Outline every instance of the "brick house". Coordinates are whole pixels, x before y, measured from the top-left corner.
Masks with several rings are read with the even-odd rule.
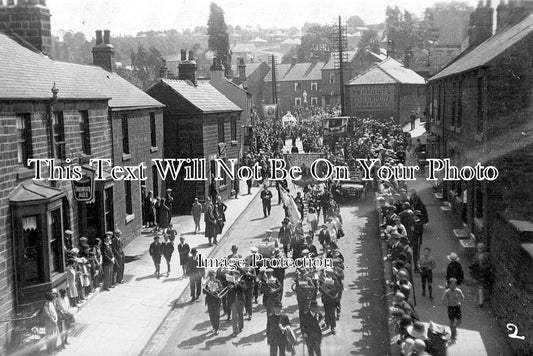
[[[288,111],[292,111],[309,106],[320,106],[320,91],[322,83],[322,69],[325,63],[319,62],[297,63],[294,57],[292,63],[276,65],[276,79],[279,114],[282,116]],[[272,71],[271,69],[265,78],[263,92],[265,103],[272,103]]]
[[[516,354],[533,354],[533,327],[532,323],[533,281],[530,274],[533,269],[533,196],[531,190],[533,183],[532,165],[533,159],[533,145],[531,141],[533,130],[531,99],[533,92],[533,15],[528,16],[525,8],[515,12],[516,17],[510,18],[506,7],[504,12],[499,12],[497,33],[492,36],[492,31],[474,32],[485,26],[474,26],[471,32],[476,40],[470,48],[453,62],[429,80],[428,98],[431,126],[430,155],[439,158],[450,158],[454,166],[474,166],[478,163],[495,166],[499,171],[499,177],[493,181],[447,181],[443,183],[443,197],[452,204],[452,213],[458,221],[462,222],[468,239],[460,240],[466,251],[470,251],[475,242],[484,242],[489,246],[493,265],[492,308],[505,329],[505,322],[512,322],[517,325],[525,340],[508,339]],[[477,18],[484,21],[492,16]],[[521,4],[509,3],[512,8]]]
[[[203,201],[209,192],[210,177],[214,166],[214,159],[238,159],[241,148],[241,108],[228,99],[212,85],[206,81],[197,81],[196,72],[196,64],[190,52],[188,60],[183,50],[179,67],[178,80],[173,80],[161,78],[146,91],[149,95],[166,105],[163,111],[164,123],[164,158],[168,159],[183,158],[205,158],[207,162],[206,173],[207,180],[186,180],[183,169],[176,181],[167,177],[166,186],[172,188],[175,199],[174,213],[189,213],[193,202],[196,197]],[[227,199],[231,196],[234,185],[223,173],[223,180],[216,182],[219,194],[223,199]]]
[[[253,105],[257,108],[261,108],[264,96],[263,89],[264,91],[264,80],[267,74],[270,70],[270,68],[266,62],[257,62],[247,63],[241,58],[240,58],[237,65],[232,65],[232,69],[234,76],[232,80],[234,84],[241,85],[252,94],[253,100]]]
[[[0,78],[0,120],[2,124],[0,170],[1,204],[0,215],[0,262],[3,266],[0,319],[5,320],[40,307],[45,292],[57,287],[65,287],[65,264],[64,247],[77,246],[79,237],[86,236],[91,241],[102,236],[105,231],[119,229],[123,231],[125,243],[140,234],[142,223],[139,180],[128,183],[111,180],[108,173],[104,173],[105,180],[96,182],[93,201],[81,202],[74,198],[72,181],[49,181],[48,169],[44,172],[42,181],[33,180],[35,167],[28,165],[27,159],[53,159],[55,165],[65,170],[75,165],[87,167],[90,158],[110,159],[113,165],[132,165],[162,156],[162,150],[152,149],[152,141],[145,137],[153,126],[157,144],[162,143],[162,105],[128,82],[109,71],[112,61],[112,47],[109,43],[109,31],[102,40],[101,31],[97,35],[97,44],[93,52],[95,63],[104,67],[66,63],[52,60],[46,56],[50,37],[49,30],[25,34],[12,30],[27,27],[29,23],[49,29],[50,13],[42,0],[39,5],[17,4],[0,6],[0,26],[6,34],[0,32]],[[11,337],[11,323],[0,337],[1,346],[6,348]],[[132,149],[129,157],[123,157],[120,145],[127,141]],[[67,228],[73,232],[73,240],[66,240],[64,232]],[[126,121],[131,133],[125,138],[122,123]],[[40,33],[40,41],[22,36]]]
[[[348,115],[355,116],[370,116],[383,119],[394,117],[397,122],[401,124],[408,122],[411,113],[422,114],[425,106],[425,79],[392,58],[388,58],[374,65],[365,72],[356,77],[346,85],[346,110]]]

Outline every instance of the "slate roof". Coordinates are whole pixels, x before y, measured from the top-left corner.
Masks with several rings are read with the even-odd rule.
[[[152,86],[162,83],[169,87],[204,113],[207,113],[237,111],[241,111],[243,110],[228,99],[207,81],[198,81],[195,87],[190,81],[182,80],[161,79]]]
[[[15,188],[8,197],[11,203],[34,202],[47,201],[56,197],[64,196],[64,193],[60,190],[50,187],[42,185],[36,183],[32,180],[24,181]]]
[[[280,64],[276,65],[277,73],[276,80],[277,82],[292,81],[319,81],[322,79],[322,75],[321,71],[325,64],[324,62],[318,62],[314,63],[296,63],[295,65],[289,64]],[[265,78],[266,82],[272,81],[271,69]]]
[[[265,62],[255,62],[253,63],[246,63],[246,76],[249,77]],[[231,68],[233,72],[234,76],[234,77],[239,75],[238,68],[238,66],[236,65],[232,65]]]
[[[52,98],[51,88],[55,84],[58,91],[58,99],[67,99],[86,100],[90,99],[105,100],[111,99],[108,103],[110,108],[132,108],[163,107],[163,105],[115,73],[109,72],[97,66],[85,65],[55,61],[44,55],[25,48],[4,34],[0,33],[0,72],[0,99],[18,99],[27,100],[34,99],[39,100]]]
[[[443,78],[465,72],[486,65],[507,50],[525,38],[533,32],[533,15],[529,15],[528,17],[517,24],[491,37],[467,53],[450,64],[430,79],[430,81]]]
[[[416,84],[425,85],[425,79],[412,70],[404,67],[402,64],[391,58],[387,58],[387,59],[371,67],[366,71],[349,82],[347,85],[378,84]]]
[[[323,70],[331,70],[335,69],[335,62],[333,57],[333,53],[332,52],[332,57],[326,64],[322,69]],[[351,63],[357,53],[357,51],[347,51],[348,57],[347,62],[343,61],[343,63]]]

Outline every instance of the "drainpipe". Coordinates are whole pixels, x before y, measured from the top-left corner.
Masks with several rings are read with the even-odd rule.
[[[54,139],[53,118],[53,108],[54,106],[57,102],[57,95],[59,91],[60,90],[56,88],[56,84],[54,81],[54,84],[52,88],[51,87],[52,97],[48,104],[48,127],[50,135],[49,136],[49,143],[51,151],[50,150],[52,159],[55,155],[55,149],[54,151],[55,145]]]

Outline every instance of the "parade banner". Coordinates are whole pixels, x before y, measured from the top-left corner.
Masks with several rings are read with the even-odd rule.
[[[292,196],[281,186],[280,185],[280,189],[282,200],[284,205],[288,207],[288,211],[289,219],[291,223],[293,226],[297,226],[301,219],[300,214]]]
[[[301,154],[285,154],[285,160],[287,164],[288,168],[296,166],[300,167],[302,171],[302,179],[304,180],[311,177],[310,172],[311,165],[317,160],[326,156],[320,153],[311,153],[307,154],[303,153]]]
[[[343,133],[347,131],[348,121],[349,121],[349,117],[335,117],[331,118],[324,118],[323,121],[323,132],[324,136]]]
[[[269,119],[273,119],[276,118],[277,106],[277,104],[263,104],[263,109],[264,117]]]

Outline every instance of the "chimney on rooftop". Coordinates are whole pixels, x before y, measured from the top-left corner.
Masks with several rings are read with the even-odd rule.
[[[240,83],[244,83],[246,80],[246,66],[244,60],[244,58],[238,58],[238,65],[239,81]]]
[[[93,64],[99,66],[108,71],[112,71],[114,63],[114,47],[110,43],[110,30],[103,30],[104,36],[102,42],[102,31],[97,29],[96,34],[96,40],[95,45],[92,50],[93,56]]]
[[[224,68],[222,67],[221,60],[217,57],[213,57],[212,66],[211,64],[210,71],[211,79],[220,79],[224,77]]]
[[[297,64],[298,58],[296,56],[292,56],[291,59],[291,65],[293,66]]]
[[[180,62],[178,66],[178,80],[188,80],[192,82],[195,86],[197,85],[196,70],[197,66],[195,61],[193,59],[193,53],[192,49],[189,53],[189,59],[186,59],[186,54],[187,54],[186,50],[181,49],[181,56],[182,60]]]
[[[470,14],[470,20],[468,32],[469,42],[469,47],[475,47],[482,43],[493,35],[493,13],[494,11],[491,5],[491,0],[487,0],[485,6],[483,6],[483,1],[480,0],[477,7],[474,12]]]
[[[7,0],[6,5],[4,1],[0,1],[0,31],[8,35],[13,34],[16,41],[18,36],[24,41],[18,41],[22,45],[41,52],[50,57],[52,45],[51,37],[50,10],[47,8],[45,0],[24,1],[20,0],[16,2],[12,0]]]
[[[507,4],[502,0],[497,8],[497,16],[496,31],[499,32],[511,26],[513,26],[523,20],[533,12],[533,1],[525,1],[509,0]]]
[[[166,64],[166,60],[164,59],[162,59],[162,64],[159,70],[159,77],[163,79],[166,79],[168,75],[168,68]]]

